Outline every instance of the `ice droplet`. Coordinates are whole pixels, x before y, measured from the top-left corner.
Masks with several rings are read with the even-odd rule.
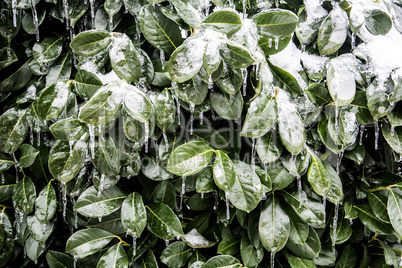
[[[336,169],[337,174],[339,175],[341,162],[344,154],[344,152],[346,148],[345,146],[342,146],[340,153],[338,155]]]
[[[338,216],[339,208],[339,204],[336,204],[335,209],[333,221],[333,238],[332,245],[335,245],[337,234],[337,228]]]
[[[273,253],[271,252],[270,260],[271,264],[270,263],[271,267],[272,268],[274,268],[275,262],[275,253]]]
[[[219,200],[217,191],[215,191],[213,192],[214,198],[214,205],[213,210],[217,210],[219,204]]]
[[[145,143],[144,145],[145,149],[145,153],[148,153],[148,147],[149,131],[149,122],[145,122],[147,123],[144,123],[145,127]]]
[[[13,27],[17,27],[17,0],[12,0],[12,9],[13,23]]]
[[[29,134],[30,140],[30,144],[33,145],[33,141],[34,137],[33,136],[33,132],[32,128],[29,128]]]
[[[165,54],[163,50],[160,50],[160,57],[161,65],[164,66],[165,62]]]
[[[351,38],[351,50],[352,52],[355,48],[356,38],[356,33],[352,33]]]
[[[2,173],[0,174],[1,178],[1,184],[4,185],[5,183],[5,178],[4,173]]]
[[[91,19],[92,29],[95,29],[95,0],[89,0],[90,5],[90,9]]]
[[[201,112],[199,113],[200,125],[203,125],[203,121],[204,115],[203,117],[203,112]]]
[[[362,146],[363,142],[363,138],[364,130],[365,126],[364,125],[360,125],[360,132],[359,145]]]
[[[62,216],[63,214],[63,219],[66,220],[66,209],[67,203],[66,190],[66,186],[65,182],[61,182],[60,185],[61,194],[62,198],[62,203],[63,211]]]
[[[40,133],[41,132],[37,132],[37,146],[39,147],[41,142]]]
[[[182,178],[182,183],[180,195],[180,202],[179,207],[181,211],[183,207],[183,198],[185,193],[186,183],[185,185],[186,181],[186,177],[184,175]]]
[[[170,242],[168,241],[170,240],[165,240],[165,246],[168,247]]]
[[[227,220],[231,219],[230,218],[230,202],[229,197],[230,195],[228,191],[225,191],[226,207]]]
[[[200,193],[201,200],[202,199],[204,198],[204,193]]]
[[[99,224],[100,223],[102,222],[102,217],[98,217]]]
[[[395,131],[394,126],[391,125],[391,132],[390,130],[391,136],[393,136],[395,135]]]
[[[68,2],[67,0],[63,0],[63,2],[64,16],[66,25],[66,29],[69,30],[70,26],[69,28],[69,11]]]
[[[91,156],[93,160],[95,156],[95,128],[94,126],[89,124],[88,127],[90,139],[89,143],[90,143]]]
[[[39,25],[37,11],[35,6],[35,2],[34,4],[33,0],[30,0],[31,10],[32,10],[33,22],[35,27],[36,37],[36,41],[40,42],[39,41],[40,39],[39,32]]]
[[[378,120],[374,120],[375,137],[375,150],[378,150],[378,146],[379,134],[379,127]]]
[[[168,152],[169,150],[169,145],[168,138],[166,132],[163,132],[163,136],[165,144],[165,152]]]

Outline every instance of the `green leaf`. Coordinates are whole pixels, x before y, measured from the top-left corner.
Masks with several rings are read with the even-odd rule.
[[[339,218],[337,222],[336,230],[335,234],[337,235],[334,238],[334,231],[333,222],[330,227],[330,232],[331,240],[333,241],[332,244],[341,244],[349,240],[353,232],[350,222],[348,219]]]
[[[165,89],[157,95],[157,96],[154,103],[155,115],[156,123],[159,128],[164,132],[174,123],[176,114],[176,105],[174,101],[174,99],[168,89]]]
[[[212,268],[223,267],[238,268],[242,267],[242,265],[239,260],[232,256],[228,255],[220,255],[211,258],[201,267],[204,268]]]
[[[122,100],[121,83],[116,81],[108,84],[101,87],[81,109],[78,118],[82,121],[88,124],[94,125],[98,125],[103,124],[118,116],[120,112],[121,104]]]
[[[313,260],[306,259],[294,256],[290,254],[285,254],[285,256],[287,260],[292,268],[297,268],[301,267],[310,268],[315,268],[316,266]]]
[[[275,38],[262,36],[258,38],[258,44],[263,51],[265,56],[273,55],[279,52],[284,50],[289,44],[292,39],[292,35],[291,35],[281,38],[278,36],[273,37]]]
[[[317,43],[319,51],[321,55],[328,55],[332,54],[338,50],[342,46],[345,41],[347,36],[347,32],[349,24],[349,20],[346,12],[339,7],[335,7],[324,20],[321,25],[319,29],[318,38]]]
[[[390,246],[383,241],[379,240],[378,242],[383,249],[384,255],[384,257],[386,264],[391,266],[396,267],[400,266],[397,260],[396,254],[391,246]]]
[[[288,215],[290,221],[290,225],[289,242],[296,244],[304,244],[309,234],[309,228],[308,224],[304,220],[299,217],[291,207],[287,206],[285,208],[284,206],[287,215]]]
[[[254,267],[258,265],[262,260],[264,257],[264,252],[263,248],[255,248],[253,244],[248,239],[247,235],[243,235],[241,241],[240,249],[241,257],[243,264],[247,267]]]
[[[185,1],[173,0],[172,3],[176,10],[178,15],[183,19],[185,23],[189,25],[190,27],[194,28],[200,24],[201,18],[201,14],[200,14],[202,6],[201,7],[202,1]]]
[[[263,36],[270,37],[277,37],[275,36],[285,37],[291,35],[295,31],[298,20],[298,17],[292,12],[287,10],[278,9],[272,10],[264,11],[260,13],[253,17],[253,21],[257,24],[258,34]]]
[[[57,141],[50,151],[49,155],[48,166],[49,170],[53,177],[61,182],[65,183],[75,178],[78,173],[84,164],[85,160],[86,150],[87,146],[86,141],[89,135],[85,134],[78,140],[70,142],[64,141]]]
[[[141,8],[139,15],[139,23],[141,31],[148,42],[158,49],[166,52],[170,52],[176,49],[183,41],[181,34],[180,29],[178,25],[163,14],[158,6],[146,5]]]
[[[323,163],[327,170],[331,178],[331,188],[328,192],[326,196],[327,200],[328,200],[334,204],[338,204],[342,203],[344,196],[342,182],[339,176],[332,166],[329,164],[325,162],[323,162]]]
[[[27,220],[27,224],[29,232],[32,238],[41,243],[44,244],[49,237],[53,232],[55,227],[55,222],[52,220],[45,222],[47,223],[42,223],[37,219],[35,215],[31,216],[28,216]]]
[[[77,73],[73,82],[74,84],[74,89],[77,94],[82,98],[86,100],[90,99],[103,84],[96,75],[90,72],[83,69],[79,69]]]
[[[126,197],[126,193],[119,188],[118,186],[114,186],[103,191],[98,195],[98,192],[94,186],[91,186],[82,193],[79,197],[74,206],[74,210],[83,215],[89,217],[101,217],[109,215],[120,208],[123,202]]]
[[[241,69],[237,68],[229,68],[227,64],[224,64],[222,76],[215,82],[218,86],[223,92],[231,95],[235,95],[240,89],[243,85],[243,80],[242,73]],[[212,97],[211,102],[213,99]]]
[[[268,63],[270,69],[274,75],[276,85],[283,89],[290,94],[291,97],[294,98],[301,95],[301,89],[297,81],[291,74],[280,68],[275,66],[269,60]]]
[[[116,235],[120,235],[124,233],[126,231],[122,224],[120,212],[119,210],[118,210],[113,213],[102,218],[101,222],[100,223],[98,218],[90,218],[86,224],[88,228],[97,228],[105,230],[112,233]]]
[[[391,223],[388,214],[387,202],[388,200],[393,198],[392,196],[388,196],[388,198],[384,195],[379,192],[369,192],[367,193],[369,204],[374,214],[377,218],[385,223]],[[393,217],[396,217],[397,213],[396,215],[393,215]],[[390,202],[395,201],[394,199]]]
[[[254,64],[256,60],[253,55],[251,51],[247,48],[235,42],[229,40],[227,41],[226,42],[226,46],[223,46],[220,51],[221,51],[221,55],[225,62],[226,63],[231,67],[236,68],[246,68],[252,64]]]
[[[262,186],[261,182],[259,178],[251,166],[241,161],[233,161],[235,174],[236,174],[234,186],[229,190],[229,199],[232,204],[237,208],[244,211],[249,212],[256,208],[261,198],[262,194]]]
[[[28,126],[26,120],[27,109],[22,110],[22,109],[11,108],[5,112],[0,116],[0,151],[7,153],[14,153],[19,147],[23,142],[27,134],[28,130]]]
[[[36,190],[35,186],[30,178],[30,177],[25,176],[23,179],[18,182],[14,189],[12,199],[14,208],[20,212],[26,214],[28,214],[32,212],[34,208],[34,206],[36,195]]]
[[[154,113],[154,108],[151,102],[145,94],[140,90],[136,87],[131,85],[125,84],[124,91],[125,89],[124,96],[124,110],[135,119],[143,123],[148,123],[149,119]]]
[[[64,108],[68,100],[70,93],[71,83],[67,81],[68,82],[57,82],[53,84],[44,90],[39,97],[37,104],[38,113],[42,120],[52,120],[56,119],[60,115]]]
[[[293,254],[302,258],[311,259],[317,258],[321,249],[321,244],[320,239],[317,233],[314,229],[314,228],[310,227],[309,231],[309,235],[304,243],[300,245],[291,243],[291,242],[287,243],[286,246]]]
[[[146,226],[146,210],[140,194],[134,192],[127,196],[122,205],[121,213],[121,217],[122,223],[127,233],[134,237],[140,237],[142,233]]]
[[[124,249],[123,248],[123,244],[121,243],[117,243],[108,249],[106,253],[101,257],[96,267],[99,268],[105,268],[109,267],[120,268],[127,268],[129,263],[128,262],[128,258],[126,253]]]
[[[389,125],[389,124],[384,123],[381,129],[381,130],[384,137],[387,142],[392,149],[399,154],[402,154],[402,127],[397,127],[392,130],[392,129]],[[392,133],[393,130],[394,133]]]
[[[221,91],[215,90],[211,97],[211,105],[218,115],[225,119],[230,120],[238,120],[241,116],[243,109],[243,98],[239,90],[235,95],[230,95],[226,93]]]
[[[219,150],[218,150],[214,153],[216,153],[215,160],[213,166],[213,175],[215,183],[218,187],[224,191],[228,191],[234,186],[236,179],[236,174],[233,162],[232,161],[225,153]]]
[[[158,264],[154,255],[151,249],[148,249],[145,254],[142,255],[139,259],[134,262],[133,268],[158,268]]]
[[[206,143],[213,148],[214,148],[227,152],[229,152],[229,142],[217,131],[207,125],[203,126],[199,126],[199,127],[194,126],[193,132],[193,136],[202,141]]]
[[[214,182],[213,173],[212,167],[207,167],[199,173],[197,178],[196,181],[196,192],[201,193],[208,193],[213,191],[216,190],[216,186]]]
[[[29,66],[31,59],[26,60],[21,63],[17,62],[2,70],[2,77],[0,80],[0,92],[10,92],[18,90],[26,86],[30,80],[32,75]]]
[[[20,147],[21,152],[21,156],[18,162],[19,162],[19,166],[22,168],[26,168],[32,165],[36,158],[39,153],[39,150],[35,148],[28,144],[22,144]]]
[[[256,139],[256,151],[261,161],[265,164],[275,162],[280,156],[282,154],[283,146],[281,142],[277,132],[274,128],[269,131],[264,135]]]
[[[220,10],[222,11],[217,11],[212,13],[205,19],[200,24],[206,27],[212,27],[216,30],[220,32],[224,33],[228,35],[232,34],[236,32],[241,28],[242,24],[241,20],[238,14],[232,11],[226,10]]]
[[[28,258],[35,262],[37,262],[38,258],[44,253],[46,248],[39,242],[32,238],[33,237],[28,237],[28,238],[25,242],[25,246],[26,254]]]
[[[329,172],[327,168],[319,157],[313,152],[309,149],[309,152],[311,156],[311,160],[308,171],[308,175],[307,176],[311,186],[316,193],[324,197],[328,194],[327,193],[331,190],[332,182],[332,180]]]
[[[239,252],[240,248],[240,239],[235,236],[229,236],[221,241],[218,246],[217,251],[218,254],[226,255],[230,255],[232,256]]]
[[[138,56],[137,51],[129,37],[124,34],[118,36],[114,36],[111,48],[109,52],[110,61],[113,69],[116,73],[119,78],[125,80],[129,83],[138,81],[140,77],[141,73],[141,63]]]
[[[0,172],[3,172],[9,169],[10,167],[14,165],[14,162],[11,157],[8,156],[2,153],[0,153]]]
[[[191,105],[199,105],[203,103],[207,96],[208,90],[208,85],[202,81],[201,77],[197,74],[192,78],[188,81],[181,84],[179,83],[174,85],[175,92],[178,97],[182,100],[189,104],[190,104],[190,108],[191,110]]]
[[[174,208],[176,204],[176,195],[175,190],[173,185],[170,181],[166,180],[161,182],[157,185],[152,193],[150,198],[153,203],[163,203],[167,204],[170,208],[174,209]],[[211,179],[212,177],[212,171],[211,173]]]
[[[158,204],[151,204],[146,206],[147,212],[147,218],[148,226],[151,232],[158,237],[167,240],[171,240],[178,236],[184,236],[183,232],[182,227],[178,218],[171,209],[170,207],[165,204],[162,203]]]
[[[96,54],[107,47],[111,41],[111,36],[109,32],[97,30],[91,30],[85,31],[80,33],[71,41],[70,46],[72,48],[73,52],[79,55],[84,56],[91,56]]]
[[[318,83],[312,83],[306,90],[306,92],[308,97],[316,106],[320,106],[320,107],[330,102],[331,102],[331,97],[328,90],[325,86],[324,84]]]
[[[296,191],[291,193],[285,190],[283,190],[284,195],[283,196],[288,204],[292,206],[297,215],[310,225],[314,227],[319,227],[323,225],[325,221],[325,209],[322,203],[310,197],[303,191],[300,192]]]
[[[291,102],[283,99],[277,99],[278,127],[280,138],[284,147],[293,155],[298,155],[303,148],[305,143],[305,132],[304,125],[299,114],[296,109]]]
[[[376,35],[385,35],[390,31],[392,27],[392,23],[391,19],[386,12],[383,11],[378,9],[370,9],[365,15],[365,25],[367,29],[371,34]]]
[[[70,256],[64,253],[51,250],[48,250],[46,254],[46,259],[47,263],[50,268],[72,268],[74,265],[74,259]]]
[[[358,261],[358,255],[356,251],[352,245],[347,245],[349,246],[345,247],[340,258],[335,267],[338,268],[355,267]]]
[[[398,236],[398,237],[402,237],[402,225],[400,224],[402,220],[402,198],[400,194],[396,191],[391,188],[388,192],[388,196],[387,207],[388,214],[391,224]]]
[[[170,156],[168,160],[167,166],[167,170],[179,176],[187,176],[192,175],[200,171],[208,165],[211,160],[214,153],[214,150],[210,147],[203,141],[193,141],[182,145],[176,148]]]
[[[189,80],[197,74],[201,68],[203,64],[203,60],[204,54],[207,44],[204,40],[200,40],[199,38],[190,39],[177,48],[173,53],[168,63],[168,67],[169,73],[171,77],[174,82],[182,83]]]
[[[193,249],[187,245],[187,243],[182,241],[178,241],[171,244],[163,250],[160,259],[161,257],[161,262],[165,263],[169,267],[184,267],[187,262],[192,255],[193,253]]]
[[[72,61],[70,53],[65,53],[58,58],[49,70],[48,74],[46,76],[46,86],[49,86],[56,82],[61,81],[67,80],[70,78],[71,74]]]
[[[247,114],[240,136],[246,136],[252,138],[260,137],[261,136],[268,132],[275,123],[277,118],[277,105],[274,96],[270,92],[262,91],[259,96],[251,102],[247,112]]]
[[[111,137],[99,137],[99,139],[95,145],[95,153],[93,163],[97,169],[101,171],[101,173],[107,176],[117,176],[119,173],[119,169],[120,167],[118,153],[115,143]]]
[[[36,43],[33,47],[33,56],[40,66],[46,65],[47,64],[57,59],[60,55],[62,51],[62,48],[63,42],[61,39],[54,37],[47,37],[41,42],[43,43]]]
[[[57,139],[64,141],[73,141],[80,138],[83,134],[87,132],[85,125],[80,121],[77,119],[71,118],[67,118],[58,121],[50,126],[49,129],[53,136]]]
[[[66,252],[76,257],[81,259],[88,256],[93,254],[99,251],[109,243],[115,236],[111,233],[101,229],[93,228],[88,228],[90,229],[85,229],[77,231],[73,235],[68,238],[66,245]]]
[[[259,226],[258,225],[259,235],[262,243],[266,250],[270,251],[273,253],[280,251],[285,245],[289,237],[290,231],[290,221],[288,216],[282,208],[278,202],[279,200],[272,194],[265,203],[260,215]]]
[[[38,220],[43,223],[45,223],[48,221],[55,215],[57,206],[57,199],[56,192],[52,185],[51,186],[51,182],[49,182],[40,192],[38,196],[35,201],[35,215]]]
[[[369,205],[367,204],[361,204],[352,206],[358,210],[358,216],[360,220],[366,227],[372,231],[381,235],[390,235],[394,233],[393,229],[392,229],[391,225],[384,223],[375,217],[373,212]]]
[[[14,176],[13,176],[6,174],[1,175],[0,173],[0,176],[3,177],[4,175],[4,179],[5,180],[1,179],[0,188],[0,202],[3,202],[10,199],[12,196],[14,189],[16,185]]]
[[[106,12],[111,18],[118,13],[122,6],[123,2],[122,0],[106,0],[104,6],[104,8]]]
[[[295,177],[291,175],[283,165],[279,162],[279,164],[280,165],[276,165],[271,169],[267,169],[267,172],[270,177],[272,181],[272,190],[278,190],[286,188],[287,186],[295,180]],[[278,162],[274,162],[277,163],[278,163]]]

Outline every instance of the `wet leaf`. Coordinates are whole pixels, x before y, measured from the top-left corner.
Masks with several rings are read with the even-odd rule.
[[[281,37],[285,37],[291,35],[295,30],[298,21],[298,17],[292,12],[287,10],[276,9],[278,10],[272,10],[264,11],[256,15],[253,19],[257,25],[258,29],[258,33],[263,36],[272,37],[280,36]]]
[[[165,204],[162,203],[158,204],[151,204],[146,206],[147,212],[148,221],[148,226],[151,232],[155,235],[165,240],[171,240],[178,236],[184,236],[183,232],[182,227],[178,218],[170,208],[170,207]]]
[[[14,189],[12,198],[13,204],[15,209],[22,213],[27,214],[31,213],[33,211],[36,195],[36,189],[30,177],[25,176],[23,179],[18,182]]]
[[[214,180],[217,186],[224,191],[228,191],[234,186],[236,179],[236,174],[234,165],[230,158],[223,152],[217,149],[215,159],[213,166],[213,172]]]
[[[34,162],[36,158],[39,153],[39,150],[35,148],[28,144],[22,144],[20,147],[21,152],[21,156],[18,162],[19,162],[19,166],[23,168],[26,168],[32,165]]]
[[[188,259],[192,256],[193,252],[192,248],[188,246],[186,242],[179,241],[171,244],[162,251],[161,257],[161,261],[170,267],[182,267],[187,263]]]
[[[111,36],[109,32],[96,30],[90,30],[88,31],[84,31],[79,34],[71,41],[70,46],[74,52],[79,55],[86,56],[90,56],[96,54],[107,47],[111,41]]]
[[[37,108],[38,114],[42,120],[52,120],[56,119],[61,113],[68,100],[70,94],[71,82],[58,82],[53,84],[44,90],[39,97],[37,104]]]
[[[146,226],[146,210],[140,194],[134,192],[127,196],[122,205],[121,213],[121,217],[122,223],[127,233],[134,237],[140,237],[142,233]]]
[[[23,142],[28,132],[28,126],[26,120],[27,109],[19,109],[13,108],[8,110],[0,116],[0,151],[7,153],[14,153],[19,147]]]
[[[365,15],[365,25],[367,29],[371,34],[376,35],[383,35],[387,34],[390,30],[392,26],[392,22],[390,18],[387,14],[387,13],[381,10],[377,9],[372,9],[366,14]]]
[[[39,194],[35,201],[35,215],[39,222],[45,223],[48,221],[55,215],[57,206],[57,199],[56,192],[51,183],[50,181],[39,193]]]
[[[97,265],[97,268],[104,268],[108,267],[123,268],[128,267],[128,258],[126,253],[124,249],[123,248],[123,244],[121,243],[117,243],[108,249],[106,253],[101,257]]]
[[[40,66],[47,64],[52,61],[56,60],[60,55],[62,51],[62,45],[63,43],[61,39],[54,37],[47,37],[41,42],[43,43],[36,43],[33,47],[33,56],[34,58],[38,63]]]

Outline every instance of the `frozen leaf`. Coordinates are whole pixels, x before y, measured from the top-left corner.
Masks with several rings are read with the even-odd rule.
[[[127,233],[134,237],[140,237],[142,233],[146,226],[146,210],[140,194],[134,192],[127,196],[122,205],[121,213],[121,217],[122,223]]]
[[[56,213],[57,203],[57,198],[55,190],[51,184],[50,181],[40,192],[38,196],[35,201],[35,215],[39,222],[45,223],[51,219],[54,215]]]
[[[253,17],[254,22],[257,24],[258,30],[259,35],[270,37],[277,37],[275,36],[285,37],[291,35],[295,30],[298,21],[298,17],[292,12],[287,10],[276,9],[278,10],[271,10],[262,12]]]
[[[14,153],[19,147],[23,142],[28,132],[28,126],[26,120],[26,115],[29,109],[20,109],[12,108],[4,112],[0,117],[0,151],[7,153]]]
[[[82,32],[79,34],[71,41],[70,46],[72,48],[73,52],[79,55],[86,56],[90,56],[96,54],[107,47],[111,41],[111,34],[105,31],[93,30],[88,31]]]
[[[165,240],[171,240],[178,236],[184,236],[183,232],[182,227],[178,218],[170,208],[170,207],[165,204],[162,203],[158,204],[151,204],[146,206],[147,212],[148,222],[148,226],[151,232],[155,235]]]
[[[226,35],[232,34],[236,32],[241,28],[242,24],[241,20],[238,14],[232,11],[226,10],[222,10],[214,12],[201,22],[201,25],[208,27],[212,27],[216,30],[223,33],[228,34]]]
[[[21,152],[21,156],[18,162],[20,167],[24,168],[28,167],[32,165],[36,158],[39,153],[39,150],[35,148],[28,144],[22,144],[20,147]]]
[[[105,254],[101,257],[99,261],[98,260],[97,268],[105,268],[109,267],[120,268],[127,268],[129,263],[127,255],[124,249],[123,248],[123,244],[121,243],[117,243],[108,249]]]
[[[36,195],[36,190],[35,186],[30,178],[30,177],[25,176],[22,180],[20,180],[16,186],[15,185],[12,198],[13,204],[15,209],[22,213],[27,214],[31,213],[33,211]]]
[[[41,42],[43,43],[36,43],[33,47],[33,56],[40,66],[46,65],[47,64],[57,59],[60,55],[62,51],[62,45],[63,43],[61,39],[54,37],[47,37]]]

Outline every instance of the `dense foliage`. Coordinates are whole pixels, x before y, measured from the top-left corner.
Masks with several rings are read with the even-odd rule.
[[[333,1],[311,0],[182,0],[0,0],[0,173],[0,267],[22,267],[34,264],[47,267],[269,267],[308,267],[325,266],[348,267],[398,267],[402,253],[402,202],[400,160],[402,153],[402,61],[402,0],[355,0]]]

